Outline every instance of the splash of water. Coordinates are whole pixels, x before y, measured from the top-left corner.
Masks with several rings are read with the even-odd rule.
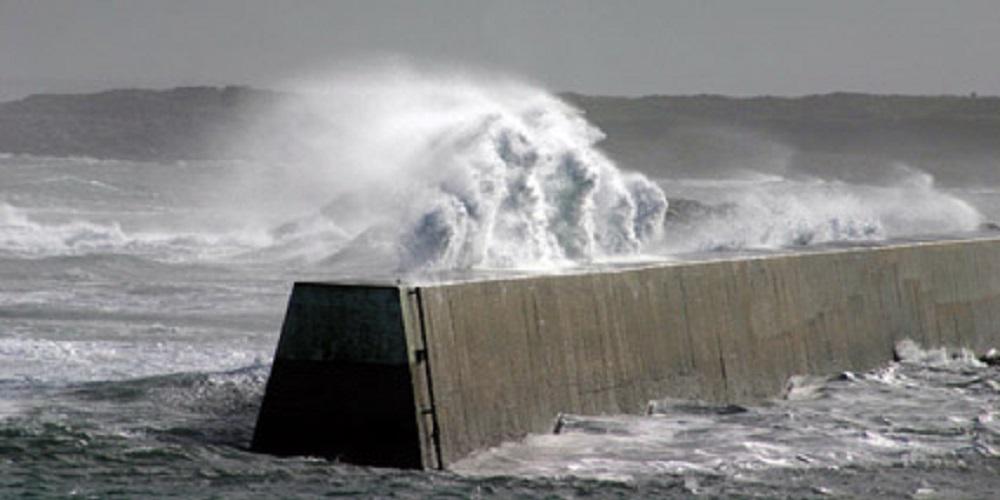
[[[537,434],[468,456],[450,468],[457,473],[474,476],[516,475],[530,477],[587,477],[621,482],[669,474],[688,475],[720,475],[752,481],[755,476],[783,470],[835,470],[847,467],[900,467],[961,462],[977,457],[995,461],[1000,430],[997,417],[998,373],[976,359],[975,354],[966,350],[924,349],[907,339],[895,348],[901,360],[865,373],[845,372],[839,375],[822,377],[794,376],[789,382],[786,397],[755,406],[715,405],[679,400],[662,400],[649,403],[649,416],[561,416],[559,434]]]
[[[62,223],[42,222],[30,216],[24,209],[0,202],[0,257],[34,258],[96,254],[116,254],[137,255],[165,261],[228,257],[240,254],[263,243],[270,243],[271,239],[252,234],[234,233],[217,235],[201,233],[189,233],[127,232],[117,222],[105,223],[76,220]]]
[[[307,88],[296,110],[308,110],[309,126],[298,120],[293,146],[277,149],[296,152],[287,177],[297,177],[296,195],[306,204],[324,204],[323,214],[353,237],[329,262],[340,263],[361,257],[392,261],[399,271],[483,268],[537,268],[639,253],[645,244],[659,237],[668,202],[659,187],[639,174],[622,173],[595,145],[604,135],[584,120],[583,114],[547,92],[522,83],[461,77],[443,78],[396,70],[343,78]]]
[[[950,235],[977,230],[984,221],[983,215],[967,201],[936,187],[932,175],[899,163],[895,169],[894,182],[881,185],[867,185],[807,178],[793,179],[780,176],[770,176],[739,180],[717,181],[673,181],[672,189],[694,192],[709,202],[690,209],[694,216],[668,218],[667,226],[673,238],[665,244],[667,251],[709,250],[754,248],[773,249],[843,241],[864,242],[925,235]]]

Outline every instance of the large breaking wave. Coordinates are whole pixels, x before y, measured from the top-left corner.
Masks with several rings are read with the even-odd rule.
[[[0,258],[125,254],[165,261],[232,261],[359,276],[417,273],[426,271],[512,268],[542,271],[567,265],[641,256],[645,260],[690,252],[783,248],[843,241],[872,241],[923,235],[953,235],[986,227],[984,213],[995,220],[1000,212],[994,188],[978,193],[937,187],[932,176],[901,163],[862,184],[838,180],[838,171],[823,171],[824,179],[790,169],[780,147],[774,158],[747,157],[729,177],[707,180],[690,171],[655,184],[642,175],[622,171],[596,147],[604,136],[579,111],[548,92],[524,83],[492,78],[431,75],[406,69],[355,72],[301,85],[291,99],[281,99],[246,131],[226,130],[245,160],[155,166],[102,160],[0,156],[5,182],[0,188]],[[645,169],[670,174],[668,166],[644,165]]]
[[[308,120],[283,119],[294,126],[292,145],[276,149],[295,152],[289,167],[298,179],[297,197],[325,205],[320,214],[283,227],[284,234],[317,225],[316,217],[330,220],[351,238],[328,259],[329,263],[354,266],[373,261],[400,271],[484,268],[543,268],[573,262],[640,253],[644,245],[659,236],[668,202],[660,188],[642,175],[622,172],[594,145],[604,137],[577,110],[547,92],[522,83],[464,78],[436,78],[409,72],[392,72],[372,76],[347,78],[309,88],[297,111],[308,110]]]
[[[468,115],[426,131],[427,145],[413,161],[440,174],[433,184],[422,186],[424,199],[404,233],[404,268],[431,267],[435,268],[500,267],[545,264],[640,252],[643,243],[658,235],[668,202],[658,187],[639,174],[623,174],[592,145],[601,137],[574,110],[547,95],[539,93],[514,99],[464,102]]]

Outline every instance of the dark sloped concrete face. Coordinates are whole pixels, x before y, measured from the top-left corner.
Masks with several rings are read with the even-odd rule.
[[[534,432],[550,432],[559,413],[641,413],[653,398],[672,397],[743,403],[778,396],[791,375],[869,369],[891,359],[895,342],[907,337],[929,346],[961,346],[982,350],[1000,342],[1000,240],[983,239],[842,250],[737,260],[681,263],[595,273],[431,285],[413,289],[300,284],[295,287],[254,439],[254,449],[278,454],[310,454],[369,464],[426,468],[447,466],[471,452]]]
[[[362,363],[327,363],[305,360],[278,360],[273,365],[266,398],[259,416],[252,446],[253,450],[283,456],[302,455],[316,456],[358,464],[413,468],[423,468],[417,430],[409,372],[405,365],[393,366]]]
[[[355,463],[420,469],[426,465],[421,449],[415,396],[399,289],[395,287],[348,287],[314,284],[297,284],[293,291],[252,444],[253,450],[280,455],[313,455]]]

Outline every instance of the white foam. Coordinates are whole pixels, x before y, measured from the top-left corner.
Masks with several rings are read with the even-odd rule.
[[[0,381],[25,381],[49,383],[62,383],[107,380],[120,380],[173,373],[201,371],[206,372],[231,370],[259,363],[261,359],[267,359],[267,353],[236,349],[229,343],[158,341],[58,340],[16,338],[0,338]]]
[[[426,74],[406,69],[393,68],[329,79],[307,87],[297,112],[304,109],[313,120],[293,133],[294,159],[281,183],[295,190],[297,204],[319,207],[340,226],[371,245],[374,226],[383,244],[372,245],[371,251],[387,251],[386,259],[402,271],[481,268],[557,266],[566,262],[637,253],[659,234],[667,203],[660,188],[639,174],[624,174],[595,145],[604,135],[584,120],[582,113],[541,89],[511,81]],[[372,252],[352,250],[334,256],[333,262]],[[351,204],[338,204],[345,194],[351,194]]]
[[[994,418],[998,400],[995,371],[976,361],[969,351],[923,350],[910,341],[896,347],[904,360],[874,371],[847,376],[796,378],[791,381],[789,397],[739,411],[687,401],[669,400],[652,402],[649,416],[563,416],[559,434],[534,435],[468,456],[449,467],[459,474],[475,476],[577,477],[638,479],[653,476],[694,473],[749,477],[756,471],[780,469],[833,469],[856,466],[921,464],[970,453],[993,457],[1000,427]]]
[[[125,232],[118,223],[98,223],[81,220],[64,223],[44,223],[34,220],[25,210],[0,202],[0,254],[21,257],[40,257],[112,253],[140,255],[165,260],[205,259],[237,255],[250,249],[272,244],[272,239],[269,235],[241,231],[223,234],[193,233]]]
[[[673,180],[669,188],[671,192],[682,193],[689,187],[718,208],[712,213],[694,220],[686,227],[678,228],[665,243],[665,251],[757,248],[772,249],[841,241],[877,241],[893,238],[926,235],[951,235],[976,230],[985,219],[969,202],[936,187],[932,175],[901,164],[897,167],[898,181],[887,185],[862,185],[816,179],[791,179],[772,177],[765,182],[695,181]]]

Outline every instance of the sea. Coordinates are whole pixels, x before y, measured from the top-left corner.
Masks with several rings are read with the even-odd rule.
[[[869,372],[793,378],[785,395],[752,406],[714,405],[696,401],[656,400],[648,415],[566,416],[559,434],[539,434],[476,453],[448,470],[423,472],[354,466],[311,457],[283,458],[250,452],[248,448],[290,288],[295,279],[337,278],[328,259],[301,256],[301,234],[286,242],[288,227],[256,229],[246,222],[246,205],[213,188],[248,167],[240,162],[158,163],[0,155],[0,498],[479,498],[796,497],[991,498],[1000,490],[1000,371],[962,350],[929,349],[906,341],[897,348],[899,360]],[[985,212],[996,197],[980,190],[959,193]],[[762,179],[754,190],[803,192],[772,179]],[[701,179],[681,189],[677,180],[662,182],[683,193],[709,190],[711,184]],[[317,229],[311,243],[320,247],[337,238]],[[716,185],[715,195],[734,191],[732,181]],[[707,238],[705,248],[733,239]]]
[[[651,402],[648,415],[563,415],[559,433],[532,435],[477,452],[444,471],[411,471],[356,466],[313,457],[280,458],[248,451],[291,285],[296,281],[385,278],[418,282],[442,273],[463,274],[581,272],[601,266],[699,255],[805,251],[821,245],[878,244],[900,238],[960,237],[998,229],[1000,187],[944,187],[912,164],[892,163],[868,183],[791,172],[781,158],[718,178],[674,170],[655,176],[626,171],[599,149],[603,134],[574,109],[544,90],[513,82],[390,74],[353,76],[325,83],[292,108],[261,117],[285,136],[221,137],[236,154],[219,161],[144,161],[0,154],[0,498],[492,498],[797,497],[991,498],[1000,488],[1000,369],[963,350],[933,349],[906,341],[897,346],[897,360],[869,372],[793,377],[785,394],[749,407],[669,400]]]

